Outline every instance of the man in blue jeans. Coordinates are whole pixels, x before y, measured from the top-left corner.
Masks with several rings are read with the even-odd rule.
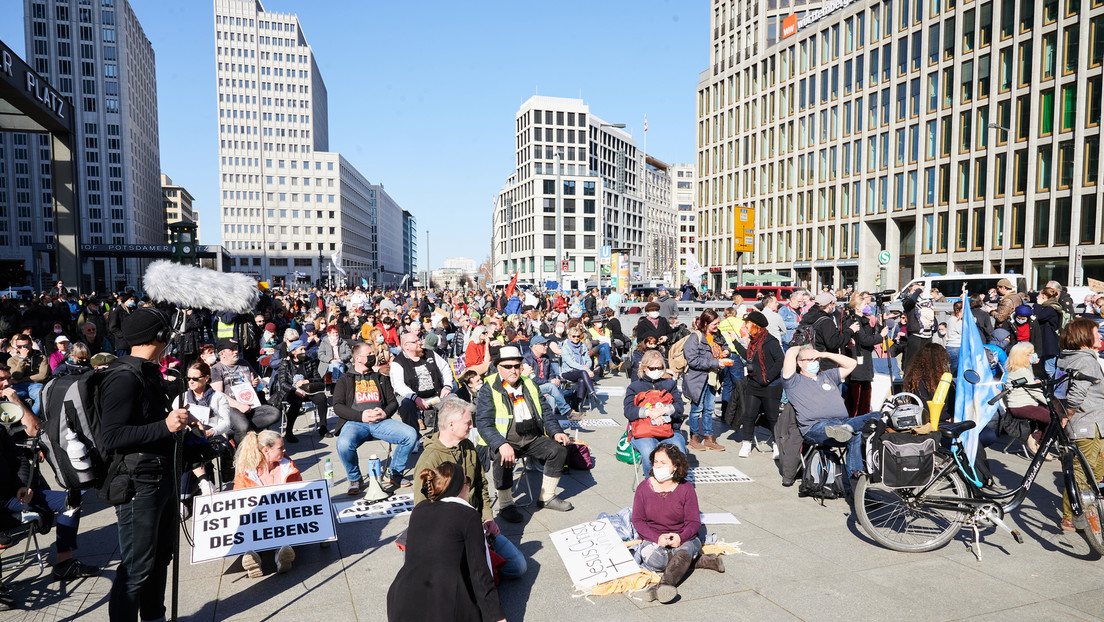
[[[813,443],[846,445],[846,467],[851,477],[856,477],[863,472],[863,460],[861,446],[861,431],[867,420],[881,414],[876,412],[849,418],[839,387],[842,382],[858,366],[855,360],[843,355],[818,351],[812,347],[791,348],[787,351],[782,372],[783,386],[791,404],[794,408],[799,429],[806,441]],[[820,359],[832,360],[838,367],[820,372]]]
[[[500,578],[509,580],[520,578],[526,573],[527,563],[523,554],[507,537],[502,534],[494,520],[493,510],[488,493],[489,485],[474,443],[469,437],[473,429],[474,405],[461,399],[450,397],[443,402],[438,415],[439,432],[425,436],[424,449],[414,468],[414,473],[421,473],[423,469],[433,469],[445,462],[459,463],[470,483],[466,500],[472,507],[481,513],[485,535],[491,538],[495,552],[507,561],[499,571]],[[415,506],[426,498],[419,487],[414,490],[414,500]]]
[[[388,493],[411,484],[402,480],[409,457],[418,439],[418,434],[412,427],[390,417],[399,409],[399,404],[388,377],[375,370],[376,360],[368,343],[359,343],[352,352],[353,371],[342,376],[335,386],[333,393],[333,410],[342,420],[339,424],[337,451],[346,471],[349,484],[348,495],[357,496],[363,489],[357,454],[358,447],[369,440],[382,440],[395,446],[388,473],[382,484]]]

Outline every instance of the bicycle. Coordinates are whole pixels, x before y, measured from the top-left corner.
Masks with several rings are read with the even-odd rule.
[[[1045,379],[1030,385],[1022,380],[988,401],[993,406],[1013,388],[1041,389],[1046,397],[1051,419],[1020,485],[1004,492],[987,491],[968,471],[968,462],[960,435],[976,425],[975,420],[940,424],[939,433],[952,440],[951,450],[937,448],[935,474],[923,487],[894,489],[871,483],[865,474],[857,481],[854,497],[856,515],[865,532],[880,545],[901,552],[927,552],[943,546],[965,526],[973,529],[975,554],[981,562],[979,527],[996,527],[1006,530],[1018,543],[1024,543],[1021,534],[1003,521],[1004,516],[1022,504],[1039,473],[1048,452],[1053,448],[1059,453],[1066,491],[1074,517],[1073,521],[1095,551],[1104,555],[1104,534],[1100,528],[1104,512],[1099,483],[1082,452],[1069,437],[1061,422],[1066,418],[1065,406],[1055,397],[1055,392],[1071,378],[1096,384],[1099,380],[1075,371],[1055,380]],[[1079,464],[1088,484],[1082,487],[1074,475],[1074,460]],[[966,372],[966,379],[975,384],[980,378],[974,372]]]

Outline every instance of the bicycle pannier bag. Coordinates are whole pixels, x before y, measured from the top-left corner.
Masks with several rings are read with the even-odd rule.
[[[882,436],[882,484],[889,488],[911,488],[925,486],[934,476],[936,441],[932,438],[896,433],[887,433]]]

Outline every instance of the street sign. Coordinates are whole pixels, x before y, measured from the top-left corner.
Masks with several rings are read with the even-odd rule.
[[[612,262],[612,251],[611,246],[602,246],[600,252],[600,265],[610,265]]]
[[[561,269],[564,273],[565,272],[569,271],[569,261],[567,260],[562,260],[561,263]]]
[[[885,266],[889,264],[891,260],[891,255],[889,251],[882,250],[879,255],[879,261],[880,265]]]

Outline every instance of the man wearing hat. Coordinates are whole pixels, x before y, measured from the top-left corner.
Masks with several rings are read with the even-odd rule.
[[[849,342],[854,333],[858,331],[859,327],[858,323],[854,322],[841,330],[836,312],[837,302],[835,296],[827,292],[820,292],[814,299],[814,305],[802,318],[798,328],[811,327],[813,338],[811,345],[818,351],[839,354],[843,346]],[[836,366],[835,360],[831,358],[823,358],[821,364],[823,369],[830,369]]]
[[[239,348],[237,342],[231,339],[222,339],[217,345],[218,362],[211,367],[211,389],[225,395],[231,407],[230,414],[230,423],[234,433],[235,444],[240,444],[246,433],[252,430],[261,431],[280,420],[280,412],[276,407],[261,403],[258,390],[260,380],[247,365],[239,364]],[[249,404],[237,398],[247,396],[254,397]]]
[[[530,339],[530,352],[524,356],[522,374],[532,380],[537,386],[542,397],[550,399],[554,405],[557,416],[564,418],[569,418],[571,414],[571,408],[567,403],[560,388],[561,380],[553,375],[551,360],[547,357],[548,339],[538,334]]]
[[[544,464],[544,475],[537,507],[569,512],[574,507],[568,502],[556,496],[556,490],[566,459],[569,438],[560,427],[556,415],[541,398],[537,385],[521,373],[523,357],[519,349],[513,345],[500,348],[496,361],[497,373],[488,376],[478,395],[476,409],[476,426],[480,435],[480,444],[490,447],[492,458],[492,474],[498,494],[500,516],[509,522],[520,522],[524,519],[514,503],[512,489],[514,464],[519,457],[534,459]]]
[[[1024,304],[1023,297],[1017,292],[1013,283],[1008,278],[1002,278],[997,283],[997,291],[1000,297],[997,308],[990,312],[996,328],[1004,328],[1012,332],[1011,318],[1015,311],[1016,307]]]

